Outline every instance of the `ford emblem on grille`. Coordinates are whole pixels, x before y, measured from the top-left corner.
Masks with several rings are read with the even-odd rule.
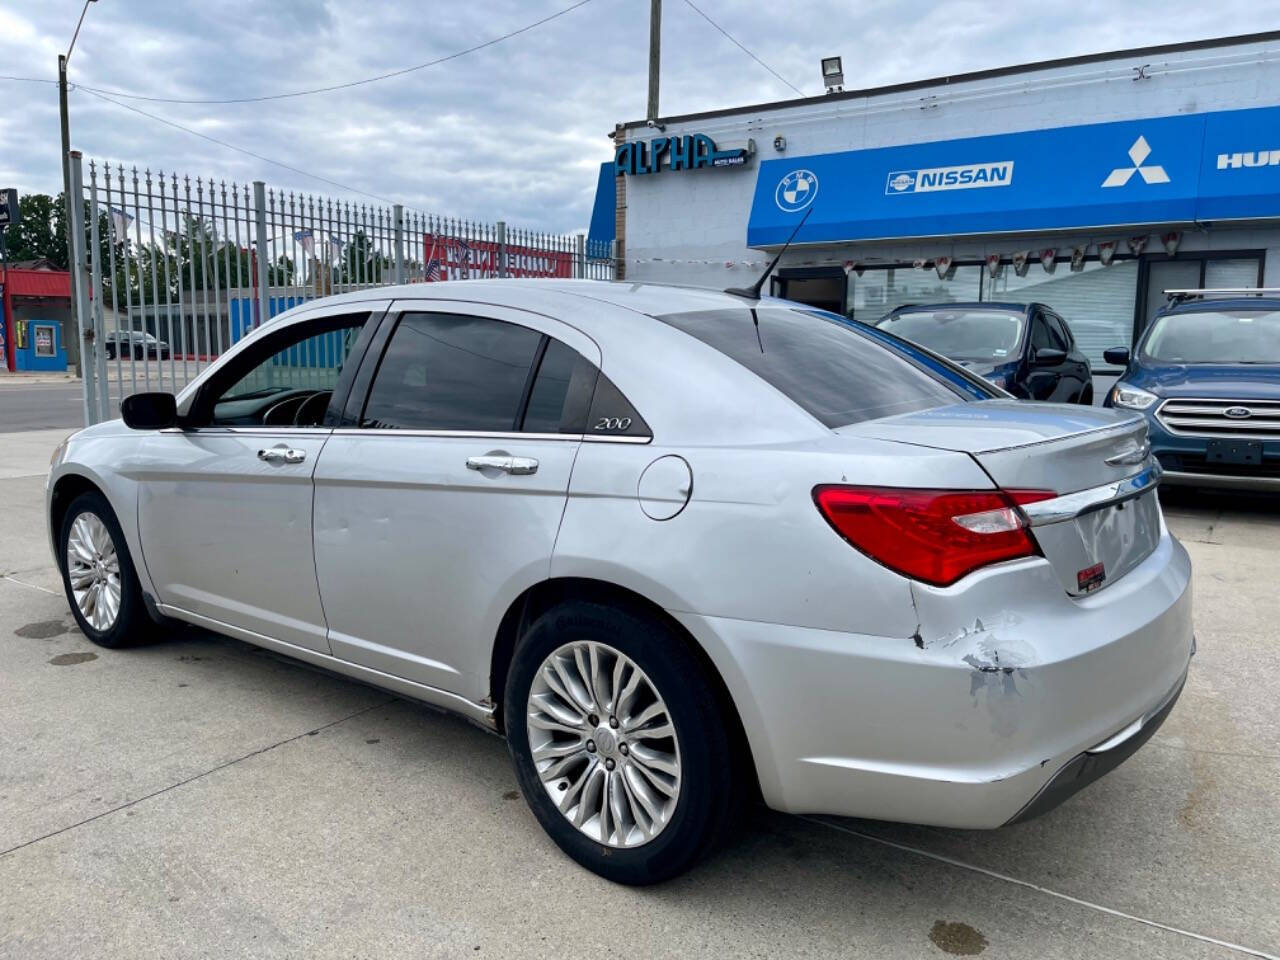
[[[1252,416],[1252,409],[1242,406],[1233,406],[1224,410],[1224,415],[1229,418],[1236,419],[1246,419]]]

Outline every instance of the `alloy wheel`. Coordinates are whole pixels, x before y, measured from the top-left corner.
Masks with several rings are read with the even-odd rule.
[[[618,848],[637,847],[652,840],[669,824],[681,792],[681,761],[678,737],[666,703],[652,681],[636,663],[614,647],[595,641],[577,641],[560,646],[541,663],[530,688],[527,706],[527,730],[532,758],[542,785],[563,816],[581,832],[601,844]]]
[[[83,618],[94,630],[104,633],[113,626],[120,612],[122,593],[119,557],[110,533],[102,519],[92,512],[85,512],[77,516],[70,529],[66,549],[67,570],[74,600]]]

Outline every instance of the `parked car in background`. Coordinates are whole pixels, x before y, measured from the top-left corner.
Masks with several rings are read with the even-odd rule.
[[[104,347],[108,360],[131,355],[136,359],[169,359],[171,353],[169,344],[144,331],[134,331],[119,330],[115,331],[107,331],[104,337]]]
[[[1103,405],[1142,412],[1147,419],[1152,450],[1165,470],[1165,483],[1280,491],[1280,291],[1172,291],[1169,305],[1160,311],[1133,350],[1119,346],[1105,351],[1106,362],[1125,368],[1121,378],[1108,393]]]
[[[569,856],[613,881],[643,884],[676,875],[740,827],[739,813],[759,796],[774,809],[987,829],[1042,814],[1135,752],[1174,707],[1193,651],[1189,558],[1163,525],[1143,418],[1130,412],[1020,403],[947,360],[875,328],[794,303],[659,285],[560,280],[474,280],[371,289],[313,301],[270,320],[231,347],[179,394],[141,393],[123,400],[123,419],[82,430],[56,449],[47,486],[48,529],[72,613],[87,637],[108,648],[127,644],[163,616],[190,622],[454,711],[506,736],[521,791],[542,826]]]
[[[1079,349],[1064,318],[1043,304],[977,302],[900,306],[880,320],[877,326],[947,357],[1022,399],[1089,404],[1093,402],[1092,374],[1088,360]]]

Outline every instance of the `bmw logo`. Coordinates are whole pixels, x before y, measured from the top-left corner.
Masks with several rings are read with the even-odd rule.
[[[818,179],[812,171],[800,169],[788,173],[779,183],[775,192],[776,205],[784,212],[793,213],[803,210],[813,202],[818,192]]]
[[[915,182],[915,178],[911,173],[897,173],[890,179],[889,184],[890,188],[896,192],[904,192],[912,188]]]

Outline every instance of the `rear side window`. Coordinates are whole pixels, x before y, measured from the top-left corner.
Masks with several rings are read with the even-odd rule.
[[[792,400],[829,428],[950,404],[974,398],[909,361],[904,356],[844,322],[815,313],[781,308],[745,308],[670,314],[656,318],[692,336],[738,362]]]
[[[561,342],[548,338],[530,393],[521,428],[524,432],[580,434],[584,431],[589,406],[598,376],[598,370],[595,365]]]
[[[403,316],[391,337],[375,377],[360,425],[367,428],[509,432],[517,427],[526,388],[543,336],[527,328],[481,317],[422,313]]]

